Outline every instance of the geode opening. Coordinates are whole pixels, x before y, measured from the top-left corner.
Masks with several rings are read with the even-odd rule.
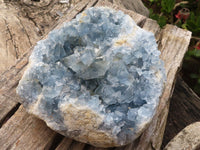
[[[62,28],[51,31],[46,39],[39,41],[34,48],[29,60],[29,65],[18,85],[17,92],[22,98],[21,102],[29,112],[37,116],[45,121],[49,127],[64,135],[82,142],[86,142],[99,147],[108,147],[125,145],[136,139],[146,127],[151,120],[154,114],[159,101],[159,97],[161,96],[165,78],[165,74],[163,62],[159,57],[160,53],[157,48],[157,45],[153,33],[144,30],[137,26],[131,17],[120,11],[116,11],[108,8],[101,7],[97,8],[89,8],[71,21],[63,24]]]

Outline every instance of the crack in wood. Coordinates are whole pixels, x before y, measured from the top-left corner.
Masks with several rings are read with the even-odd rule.
[[[93,8],[98,2],[98,0],[95,0],[93,4],[92,5]]]
[[[64,136],[60,134],[56,134],[54,138],[51,143],[50,148],[49,146],[48,150],[55,150],[56,148],[61,142],[64,138]]]
[[[20,103],[18,103],[15,105],[16,106],[12,108],[7,114],[8,115],[4,115],[6,116],[0,120],[0,128],[13,116],[20,106]]]
[[[38,31],[39,36],[43,36],[44,33],[40,28],[34,19],[35,18],[31,18],[28,14],[27,12],[26,17],[27,18],[34,24]]]
[[[157,149],[153,146],[153,142],[150,142],[151,148],[152,150],[156,150]]]
[[[6,27],[8,33],[10,37],[11,38],[7,40],[12,40],[11,41],[14,48],[16,60],[17,59],[19,58],[18,49],[17,51],[18,48],[16,44],[14,38],[13,40],[13,35],[6,20],[5,18],[4,20]],[[6,47],[7,45],[7,41],[6,42]],[[6,48],[7,50],[7,47]]]
[[[147,18],[145,18],[143,19],[137,23],[138,26],[142,28],[143,28],[143,27],[147,20]]]
[[[30,46],[32,46],[32,43],[30,39],[30,36],[29,36],[27,31],[21,20],[18,16],[16,16],[18,19],[23,28],[23,30],[24,30],[29,42]]]

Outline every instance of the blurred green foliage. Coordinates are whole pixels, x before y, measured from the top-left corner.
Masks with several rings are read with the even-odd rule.
[[[156,14],[151,8],[149,9],[150,13],[150,18],[154,19],[155,21],[156,19],[161,28],[165,26],[168,21],[169,21],[171,17],[171,13],[173,9],[175,4],[175,0],[149,0],[151,4],[151,5],[155,5],[160,11],[159,13],[157,12]]]
[[[185,24],[186,29],[190,30],[193,34],[194,35],[199,35],[200,33],[200,15],[198,14],[194,14],[196,13],[192,12],[191,11],[190,16],[187,20]]]
[[[162,12],[171,13],[171,12],[173,9],[175,5],[175,0],[161,0],[161,4],[162,8],[161,10]]]
[[[150,18],[151,18],[157,21],[161,28],[165,26],[167,22],[167,17],[165,16],[160,16],[159,14],[153,13],[153,10],[151,9],[149,9],[150,13]]]
[[[200,0],[186,0],[182,1],[178,0],[179,1],[173,0],[146,0],[148,9],[149,7],[150,14],[150,18],[151,18],[157,21],[161,28],[165,26],[167,23],[176,25],[184,29],[189,30],[192,32],[192,38],[190,44],[189,49],[185,56],[183,63],[183,67],[182,71],[183,75],[183,79],[185,77],[186,82],[190,85],[193,90],[200,96]],[[185,18],[180,17],[180,15],[181,9],[185,8],[190,11],[189,12],[189,16]]]

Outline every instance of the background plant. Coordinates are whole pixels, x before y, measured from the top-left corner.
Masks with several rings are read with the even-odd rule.
[[[186,1],[178,0],[143,0],[150,12],[150,18],[157,20],[157,21],[161,28],[163,28],[167,23],[175,25],[184,29],[189,30],[192,32],[192,37],[188,51],[185,56],[184,58],[183,65],[181,72],[183,78],[192,89],[199,95],[200,95],[200,0],[184,0]]]

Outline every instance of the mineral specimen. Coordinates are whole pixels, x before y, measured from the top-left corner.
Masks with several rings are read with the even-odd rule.
[[[144,30],[137,26],[131,17],[125,14],[121,11],[116,11],[109,8],[101,7],[97,8],[89,8],[71,21],[63,24],[63,26],[58,29],[51,31],[46,39],[39,41],[35,47],[29,60],[29,65],[17,87],[17,92],[22,98],[21,102],[29,113],[33,114],[44,120],[48,126],[60,133],[68,137],[100,147],[108,147],[125,145],[136,139],[146,127],[153,117],[161,95],[165,79],[165,72],[163,62],[159,59],[160,52],[158,51],[156,42],[153,33]]]

